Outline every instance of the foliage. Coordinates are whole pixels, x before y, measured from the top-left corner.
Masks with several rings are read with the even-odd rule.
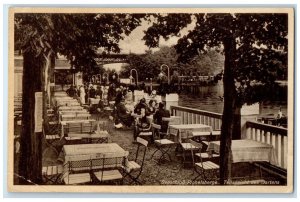
[[[254,93],[253,82],[261,83],[261,85],[273,85],[276,79],[281,78],[282,72],[286,72],[287,62],[287,14],[191,14],[170,14],[168,15],[157,15],[157,22],[146,31],[144,39],[149,47],[158,47],[159,43],[159,37],[162,36],[166,39],[171,36],[176,35],[185,27],[193,21],[196,21],[196,27],[180,38],[175,46],[176,50],[179,55],[178,59],[180,62],[189,63],[200,53],[207,53],[212,47],[216,50],[224,51],[224,42],[233,37],[236,44],[235,53],[230,55],[230,59],[233,63],[234,76],[236,83],[239,87],[237,89],[240,98],[240,106],[245,102],[249,104],[258,101],[250,99],[255,96],[247,96]],[[202,58],[202,62],[201,66],[205,66],[209,58]]]
[[[59,53],[67,57],[72,67],[78,71],[83,71],[92,72],[92,69],[96,68],[97,66],[95,59],[97,55],[97,49],[101,47],[108,52],[120,52],[118,42],[139,25],[141,20],[146,15],[140,14],[96,14],[98,13],[85,14],[20,14],[15,15],[15,25],[19,27],[16,31],[16,41],[23,41],[22,45],[23,51],[34,50],[36,55],[49,52],[51,50],[54,54]],[[26,31],[26,35],[22,34]]]
[[[131,54],[128,56],[129,66],[124,67],[121,74],[125,77],[128,77],[132,68],[137,69],[139,76],[140,80],[144,80],[148,78],[152,78],[156,80],[160,71],[160,66],[165,63],[170,69],[170,76],[175,74],[184,75],[214,75],[221,72],[223,68],[224,56],[214,50],[207,51],[207,53],[195,56],[192,62],[185,64],[178,62],[179,55],[174,47],[163,46],[157,51],[153,53],[149,50],[146,54],[140,55]],[[163,67],[163,72],[167,75],[167,68]]]
[[[22,122],[30,124],[23,124],[20,145],[20,153],[19,172],[22,177],[37,184],[41,181],[41,169],[42,153],[41,148],[42,138],[35,134],[34,123],[35,123],[34,114],[35,92],[40,90],[48,85],[44,81],[48,80],[47,75],[53,57],[59,53],[67,57],[73,69],[72,72],[81,71],[91,73],[96,66],[95,56],[99,47],[101,47],[108,51],[115,52],[119,51],[118,43],[124,36],[129,34],[134,28],[140,24],[140,20],[145,15],[134,14],[69,14],[31,13],[17,13],[15,16],[15,41],[20,42],[16,47],[17,48],[21,46],[23,53],[24,60],[23,71],[24,78],[23,79]],[[43,107],[44,114],[46,114],[46,104],[44,98]],[[43,97],[46,97],[43,89]],[[55,67],[52,63],[51,68]],[[34,78],[35,74],[39,77]]]
[[[225,184],[231,172],[231,141],[233,138],[238,139],[241,137],[241,117],[240,112],[241,106],[245,103],[249,104],[259,101],[257,94],[257,88],[259,84],[265,91],[270,86],[274,85],[274,80],[279,77],[277,70],[281,64],[287,64],[288,26],[288,15],[283,13],[269,14],[240,14],[199,13],[195,14],[180,14],[156,15],[156,21],[146,32],[144,39],[149,47],[158,47],[160,36],[167,38],[174,35],[179,36],[180,31],[194,20],[196,26],[186,34],[180,38],[175,46],[176,50],[179,55],[178,60],[187,63],[200,53],[205,53],[210,48],[214,48],[223,52],[225,57],[223,81],[224,87],[224,104],[221,131],[220,156],[220,183]]]

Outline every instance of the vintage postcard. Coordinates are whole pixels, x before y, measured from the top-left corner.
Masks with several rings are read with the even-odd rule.
[[[90,192],[113,193],[293,193],[294,175],[293,171],[294,161],[294,8],[128,8],[52,8],[10,7],[9,12],[9,117],[8,151],[8,192]]]

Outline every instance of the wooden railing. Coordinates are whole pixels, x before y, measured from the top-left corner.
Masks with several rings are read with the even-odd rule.
[[[247,134],[247,139],[252,139],[260,142],[270,144],[274,146],[276,158],[278,159],[278,167],[285,169],[287,168],[287,163],[288,153],[287,155],[288,141],[287,134],[288,132],[286,128],[255,122],[248,121],[246,122]],[[200,123],[212,126],[213,130],[220,130],[222,121],[222,114],[201,110],[179,106],[170,106],[170,110],[172,115],[179,116],[181,117],[181,124],[196,124]]]
[[[288,130],[285,128],[280,127],[261,123],[249,121],[246,122],[247,134],[247,138],[250,139],[269,144],[273,146],[275,150],[275,154],[278,160],[279,167],[285,169],[287,168],[287,162],[288,154],[287,150],[288,146],[288,137],[287,139]]]
[[[172,115],[181,117],[181,123],[184,124],[204,124],[212,126],[212,129],[215,130],[221,130],[222,114],[212,112],[201,110],[190,108],[179,106],[170,106],[170,110]]]

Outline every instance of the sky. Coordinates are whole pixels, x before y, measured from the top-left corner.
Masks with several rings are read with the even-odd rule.
[[[145,53],[146,50],[150,49],[145,45],[145,41],[143,40],[142,39],[144,35],[144,31],[148,29],[151,25],[151,23],[146,22],[148,21],[143,21],[140,26],[133,30],[129,36],[125,36],[123,40],[119,42],[119,46],[121,50],[120,54],[121,53],[126,54],[133,53],[137,54],[141,54]],[[176,44],[179,38],[174,36],[172,38],[171,36],[168,40],[164,40],[161,36],[159,46],[158,48],[152,48],[151,50],[155,52],[159,50],[159,47],[166,46],[171,46]],[[125,63],[115,63],[111,64],[105,64],[103,67],[106,69],[113,69],[117,72],[120,72],[121,69],[124,64]],[[195,20],[193,20],[191,24],[189,24],[186,28],[182,29],[180,33],[181,35],[182,36],[187,34],[189,30],[192,30],[195,26]]]
[[[127,54],[130,53],[140,54],[145,53],[146,50],[150,49],[145,45],[145,41],[143,40],[142,39],[144,35],[144,31],[152,24],[148,24],[148,22],[144,21],[143,21],[140,26],[133,30],[131,34],[130,35],[125,37],[124,40],[123,40],[119,42],[119,46],[121,50],[121,53]],[[161,36],[159,46],[171,46],[176,44],[179,38],[174,36],[175,37],[170,37],[168,41],[164,40]],[[193,20],[192,23],[185,28],[180,32],[182,36],[183,35],[187,34],[189,30],[192,30],[195,26],[195,20]],[[159,48],[152,48],[151,50],[155,51],[159,50]]]

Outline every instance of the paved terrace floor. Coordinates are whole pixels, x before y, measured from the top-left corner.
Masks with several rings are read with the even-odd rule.
[[[172,162],[168,162],[158,165],[156,160],[160,155],[159,151],[154,155],[153,159],[149,159],[156,149],[154,145],[150,144],[147,151],[143,171],[139,179],[145,185],[193,185],[197,184],[210,185],[217,182],[213,181],[207,181],[201,178],[193,184],[192,181],[197,175],[193,172],[193,168],[190,166],[183,167],[182,165],[180,156],[175,156],[175,147],[171,153]],[[260,178],[260,169],[252,164],[246,163],[237,163],[233,164],[232,173],[232,177],[237,178],[236,182],[240,184],[249,184],[253,185],[262,184],[267,181],[278,181],[280,185],[286,184],[286,180],[278,179],[278,177],[264,171],[262,171],[262,178]],[[135,154],[137,145],[133,143],[133,129],[115,129],[113,126],[113,122],[106,118],[109,124],[110,142],[114,142],[120,145],[125,150],[130,151],[129,160],[133,159]],[[62,163],[57,161],[58,156],[50,150],[43,155],[43,166]],[[18,153],[15,157],[15,174],[18,168]],[[62,140],[57,145],[57,149],[60,151],[65,142]],[[20,126],[16,126],[15,135],[20,134]],[[17,173],[15,175],[15,184],[18,184]],[[128,184],[128,182],[125,178],[124,185]],[[47,148],[44,143],[43,149]]]

